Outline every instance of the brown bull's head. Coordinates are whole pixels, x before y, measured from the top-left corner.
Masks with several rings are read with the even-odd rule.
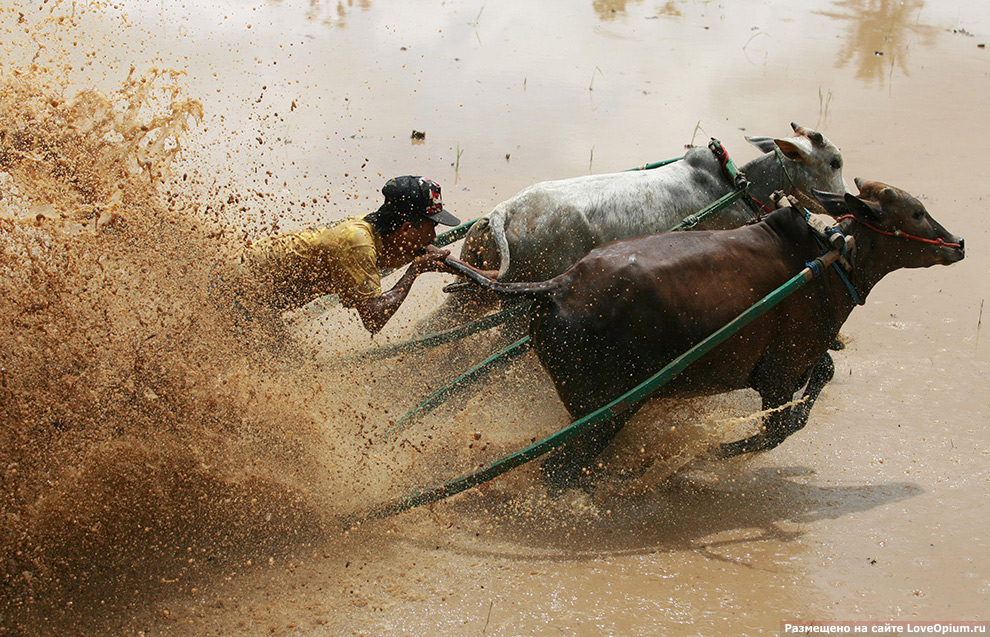
[[[963,239],[950,233],[932,218],[921,201],[901,189],[877,181],[865,181],[858,178],[854,181],[860,192],[859,197],[849,193],[839,194],[816,191],[815,195],[829,214],[838,219],[853,218],[875,235],[875,243],[883,244],[884,252],[890,253],[896,262],[891,264],[892,269],[926,267],[938,264],[946,265],[962,260],[965,256]]]

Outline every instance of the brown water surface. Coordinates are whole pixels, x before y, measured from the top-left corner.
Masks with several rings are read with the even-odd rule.
[[[990,334],[980,334],[990,272],[986,111],[990,88],[990,6],[964,1],[736,2],[614,0],[486,3],[353,1],[82,2],[13,0],[0,8],[0,287],[0,485],[0,627],[14,634],[734,634],[775,633],[781,620],[990,620],[990,566],[987,525]],[[680,155],[685,145],[719,137],[739,164],[756,155],[744,135],[789,135],[791,120],[821,130],[843,150],[846,176],[886,181],[917,194],[945,228],[966,238],[967,260],[948,268],[896,272],[883,281],[842,329],[848,343],[806,429],[773,451],[746,461],[715,465],[681,459],[759,408],[752,394],[648,406],[602,458],[607,482],[597,494],[547,498],[535,469],[527,466],[453,500],[345,531],[336,516],[471,469],[550,433],[569,420],[538,364],[527,358],[473,397],[439,411],[395,444],[379,442],[388,423],[495,346],[489,337],[386,363],[340,363],[336,354],[404,338],[441,299],[447,276],[427,275],[374,344],[349,310],[311,307],[290,315],[288,347],[218,309],[225,259],[251,237],[373,210],[388,176],[421,173],[442,183],[446,207],[471,220],[534,181],[618,170]],[[632,484],[621,473],[646,469]]]

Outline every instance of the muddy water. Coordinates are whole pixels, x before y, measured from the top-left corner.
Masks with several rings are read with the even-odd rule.
[[[990,561],[986,535],[988,334],[980,334],[987,295],[985,109],[990,92],[990,9],[971,2],[712,3],[696,2],[392,3],[271,1],[240,3],[11,3],[3,8],[3,287],[3,626],[17,632],[512,634],[755,634],[775,631],[782,619],[987,619]],[[467,220],[535,181],[618,169],[679,155],[684,145],[717,136],[740,163],[753,156],[742,135],[787,135],[791,120],[820,129],[844,150],[847,176],[885,180],[921,196],[936,219],[967,240],[968,259],[950,268],[897,272],[883,281],[843,329],[849,342],[807,428],[770,454],[728,465],[689,464],[672,479],[663,463],[697,444],[691,426],[720,431],[758,408],[752,395],[649,407],[603,458],[615,489],[548,501],[530,468],[454,500],[344,533],[334,516],[464,470],[563,426],[567,419],[536,363],[527,359],[483,392],[410,431],[407,445],[375,443],[388,421],[492,345],[484,341],[390,364],[339,365],[332,353],[370,345],[354,316],[338,308],[290,316],[292,349],[273,352],[268,334],[244,333],[209,301],[213,266],[250,237],[373,209],[387,176],[423,173],[441,182],[447,206]],[[425,277],[377,342],[402,338],[441,297],[442,276]],[[620,473],[645,467],[647,477],[630,486]]]

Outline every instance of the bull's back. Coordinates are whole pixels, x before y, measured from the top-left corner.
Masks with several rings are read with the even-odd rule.
[[[614,243],[597,248],[560,278],[557,292],[542,304],[531,328],[538,353],[572,415],[582,415],[621,395],[653,374],[738,315],[789,278],[795,265],[782,251],[780,242],[764,226],[754,226],[730,232],[699,232],[656,235]],[[660,393],[670,395],[692,395],[718,393],[746,387],[751,373],[768,346],[778,319],[769,315],[752,324],[731,343],[698,361]]]
[[[692,149],[684,160],[657,169],[587,176],[540,183],[529,187],[496,207],[489,216],[492,232],[501,252],[502,280],[546,279],[559,274],[595,247],[607,242],[666,231],[731,189],[728,183],[720,174],[718,166],[707,149]]]
[[[562,309],[580,313],[581,308],[599,304],[622,305],[622,312],[633,312],[645,319],[660,319],[671,314],[670,308],[678,308],[679,314],[700,313],[711,319],[695,318],[692,323],[703,324],[712,320],[720,320],[726,312],[733,316],[743,310],[789,277],[788,265],[795,260],[783,247],[784,243],[762,224],[729,231],[705,231],[657,234],[608,243],[594,249],[560,279],[562,292],[559,296]]]

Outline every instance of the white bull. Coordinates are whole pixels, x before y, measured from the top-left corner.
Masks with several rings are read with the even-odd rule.
[[[483,270],[499,270],[499,281],[540,281],[559,275],[597,246],[612,241],[665,231],[733,190],[734,185],[711,150],[704,146],[688,150],[683,160],[654,169],[587,176],[534,184],[496,206],[489,215],[478,220],[466,236],[460,259]],[[792,123],[794,138],[746,137],[765,154],[739,167],[751,183],[750,194],[768,206],[773,191],[810,195],[813,189],[830,192],[847,192],[842,175],[843,160],[838,148],[820,133]],[[433,330],[473,317],[492,303],[471,288],[454,293],[420,329]],[[748,204],[739,201],[699,224],[696,229],[724,229],[742,226],[756,217]]]

